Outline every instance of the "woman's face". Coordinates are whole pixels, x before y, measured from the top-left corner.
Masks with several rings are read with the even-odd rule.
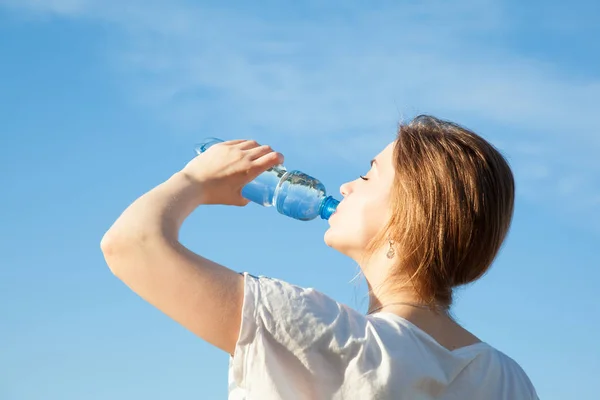
[[[336,211],[329,219],[330,228],[326,231],[324,239],[326,244],[357,261],[364,255],[367,244],[385,226],[390,216],[390,195],[394,183],[395,169],[393,163],[393,156],[394,142],[392,142],[380,153],[375,157],[367,174],[341,186],[340,191],[343,197]]]

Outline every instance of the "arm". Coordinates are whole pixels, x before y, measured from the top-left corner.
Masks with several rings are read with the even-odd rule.
[[[267,155],[251,161],[260,152],[252,141],[253,156],[243,160],[224,145],[211,153],[197,157],[182,170],[138,199],[126,209],[101,240],[101,247],[110,270],[137,294],[206,341],[232,354],[235,347],[240,328],[244,278],[236,272],[191,252],[178,242],[178,234],[183,221],[198,206],[204,204],[221,204],[244,205],[248,202],[241,197],[241,188],[249,181],[281,160],[279,156],[268,156],[265,149],[260,150]],[[215,161],[228,164],[229,170]]]

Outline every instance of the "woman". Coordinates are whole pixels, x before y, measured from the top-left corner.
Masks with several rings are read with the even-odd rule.
[[[342,200],[325,235],[326,244],[357,261],[369,285],[370,305],[366,316],[313,289],[298,287],[277,279],[240,274],[189,251],[177,241],[179,229],[186,217],[199,205],[216,204],[243,206],[249,202],[240,195],[243,186],[267,169],[284,161],[282,155],[253,141],[235,140],[213,146],[163,183],[138,199],[123,213],[102,239],[101,247],[111,271],[138,294],[208,342],[230,354],[230,399],[475,399],[498,400],[538,399],[531,382],[517,363],[458,325],[449,315],[453,288],[475,281],[485,273],[495,257],[509,229],[513,211],[514,185],[512,172],[503,157],[481,137],[457,125],[428,116],[420,116],[399,128],[398,137],[372,160],[368,174],[341,186]]]

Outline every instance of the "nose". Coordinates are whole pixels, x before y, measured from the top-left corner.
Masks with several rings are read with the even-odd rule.
[[[340,187],[340,192],[343,197],[346,197],[350,192],[350,183],[348,182],[343,184]]]

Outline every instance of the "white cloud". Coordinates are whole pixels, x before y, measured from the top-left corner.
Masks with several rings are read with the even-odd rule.
[[[14,0],[9,3],[36,10],[67,14],[76,10],[79,16],[114,24],[122,30],[125,38],[118,50],[119,66],[134,81],[139,99],[149,106],[179,110],[187,105],[227,110],[226,116],[234,107],[239,124],[260,124],[291,133],[308,134],[383,126],[397,118],[396,109],[435,110],[448,114],[458,112],[544,132],[562,133],[564,129],[583,128],[577,133],[595,141],[600,124],[587,118],[597,109],[600,81],[583,82],[571,80],[548,65],[526,57],[509,53],[501,47],[488,47],[481,37],[499,35],[505,30],[507,18],[497,2],[465,0],[449,4],[443,1],[366,9],[348,1],[343,9],[344,19],[331,14],[316,21],[296,18],[277,20],[276,16],[269,20],[251,13],[243,14],[210,8],[200,8],[187,3],[158,1],[40,0]],[[194,118],[205,118],[201,113]]]
[[[548,196],[570,201],[595,214],[591,206],[600,193],[596,176],[600,176],[596,153],[600,148],[600,121],[592,117],[600,107],[600,79],[576,79],[554,65],[514,51],[500,39],[513,27],[510,15],[497,1],[417,2],[402,5],[389,1],[365,6],[365,2],[307,2],[293,11],[254,7],[235,12],[222,8],[200,7],[177,1],[108,1],[92,0],[14,1],[0,0],[0,4],[86,19],[120,30],[123,41],[115,44],[108,60],[123,78],[123,85],[132,100],[183,130],[216,125],[226,130],[262,131],[318,141],[345,160],[372,156],[373,148],[363,143],[378,143],[381,137],[394,137],[391,132],[402,113],[429,112],[487,129],[510,157],[524,195],[549,205]]]

